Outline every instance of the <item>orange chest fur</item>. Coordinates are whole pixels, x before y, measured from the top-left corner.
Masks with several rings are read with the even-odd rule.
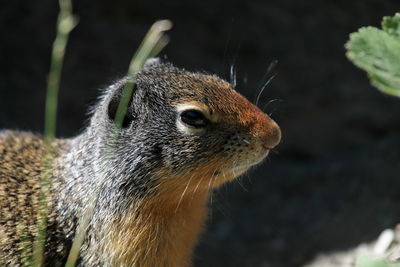
[[[188,196],[179,202],[174,202],[174,206],[170,202],[156,201],[148,201],[145,203],[138,203],[121,218],[115,219],[113,224],[109,226],[108,233],[103,246],[103,251],[110,256],[108,260],[115,266],[172,266],[176,267],[190,266],[190,260],[193,248],[196,244],[207,214],[207,193],[204,193],[199,196]]]

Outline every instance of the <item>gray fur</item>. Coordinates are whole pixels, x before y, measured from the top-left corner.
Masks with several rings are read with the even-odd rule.
[[[112,218],[122,218],[135,201],[152,198],[159,182],[154,175],[161,170],[167,170],[172,174],[189,175],[200,165],[216,158],[234,160],[239,165],[253,166],[252,160],[256,152],[248,140],[249,130],[255,122],[249,122],[246,126],[235,124],[240,115],[235,109],[228,109],[227,118],[217,125],[212,125],[200,135],[186,135],[178,131],[176,124],[177,117],[176,104],[194,101],[203,103],[213,110],[218,110],[221,99],[225,97],[227,101],[234,90],[232,86],[215,76],[192,73],[175,67],[168,63],[161,63],[157,58],[148,62],[137,76],[135,89],[128,110],[128,120],[124,128],[115,131],[113,118],[110,114],[110,105],[117,103],[128,78],[123,78],[106,89],[93,110],[89,126],[85,131],[75,138],[59,140],[55,142],[56,151],[53,162],[52,198],[45,257],[47,266],[62,266],[65,260],[75,233],[78,220],[83,217],[97,195],[93,214],[81,252],[79,261],[82,266],[111,266],[111,256],[102,254],[101,246],[108,245],[102,243],[108,229],[104,228]],[[40,137],[26,133],[0,132],[0,167],[14,168],[19,162],[3,160],[10,156],[8,149],[13,142],[22,142],[24,147],[40,161],[43,144]],[[16,248],[21,241],[18,237],[7,239],[16,231],[7,228],[8,218],[0,217],[0,245],[3,229],[6,239],[13,244],[2,252],[6,263],[17,265],[21,258],[21,250]],[[0,170],[0,197],[8,198],[8,194],[2,195],[12,182],[8,173]],[[37,184],[40,176],[40,169],[32,178],[33,184]],[[31,241],[36,232],[32,231],[28,236]],[[23,172],[16,172],[15,176],[24,176]],[[2,210],[7,209],[10,213],[9,207],[2,205]],[[221,169],[216,169],[213,173],[218,173]],[[20,164],[30,164],[24,161]]]

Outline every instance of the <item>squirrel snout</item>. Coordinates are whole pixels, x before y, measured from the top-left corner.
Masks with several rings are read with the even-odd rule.
[[[266,126],[266,128],[263,134],[262,139],[263,147],[268,150],[273,148],[278,145],[281,139],[281,132],[280,128],[275,121],[271,120],[269,120]]]

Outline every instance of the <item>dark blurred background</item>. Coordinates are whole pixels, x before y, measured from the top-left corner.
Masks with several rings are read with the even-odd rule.
[[[365,25],[379,26],[382,16],[391,15],[400,10],[400,2],[395,0],[247,1],[176,1],[125,0],[103,1],[78,0],[74,4],[74,12],[79,18],[79,24],[71,35],[67,50],[59,99],[58,135],[64,137],[75,135],[84,127],[88,107],[95,103],[99,90],[125,74],[131,57],[150,26],[157,19],[167,18],[173,20],[174,28],[170,33],[171,41],[161,55],[179,66],[218,74],[228,80],[231,64],[237,69],[238,90],[252,101],[259,90],[270,63],[278,59],[277,76],[262,94],[260,108],[273,99],[279,99],[264,109],[282,126],[283,142],[262,166],[239,180],[225,186],[214,194],[208,227],[195,254],[195,266],[302,266],[318,254],[347,249],[375,238],[385,227],[392,227],[400,221],[400,212],[397,203],[400,199],[400,100],[382,94],[369,85],[366,74],[354,67],[345,57],[344,45],[350,33]],[[58,7],[55,0],[25,1],[15,0],[1,3],[0,11],[0,128],[14,128],[42,132],[46,81]]]

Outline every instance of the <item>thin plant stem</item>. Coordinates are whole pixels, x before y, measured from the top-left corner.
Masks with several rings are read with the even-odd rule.
[[[58,93],[62,68],[65,52],[65,51],[70,31],[76,26],[77,22],[76,18],[72,14],[72,5],[71,0],[59,0],[60,10],[57,22],[57,31],[55,40],[53,44],[50,69],[48,77],[45,116],[44,139],[43,170],[40,183],[39,204],[37,227],[38,231],[34,244],[33,253],[33,266],[42,266],[44,262],[44,250],[46,235],[46,231],[48,212],[48,208],[51,179],[51,156],[52,152],[51,145],[55,137],[56,129],[57,103]]]
[[[115,121],[116,128],[121,128],[123,120],[126,114],[130,98],[132,94],[135,79],[137,74],[143,66],[146,60],[150,57],[152,57],[159,53],[165,46],[168,42],[168,37],[164,35],[164,32],[168,30],[172,27],[172,23],[168,20],[161,20],[154,23],[146,35],[144,39],[139,48],[133,57],[130,63],[127,76],[128,76],[128,80],[123,90],[121,100],[118,106],[116,114]]]
[[[163,49],[168,42],[168,38],[164,32],[169,30],[172,26],[172,23],[168,20],[161,20],[154,23],[146,35],[140,46],[133,57],[130,63],[127,76],[128,76],[127,83],[123,89],[121,99],[116,114],[114,132],[111,136],[111,139],[117,139],[117,132],[121,127],[128,108],[130,97],[131,99],[134,86],[134,82],[137,74],[143,66],[147,59],[156,55]],[[84,240],[89,223],[93,215],[94,209],[105,180],[106,175],[104,174],[100,177],[98,185],[94,193],[93,201],[88,205],[83,217],[80,220],[68,258],[65,267],[74,267],[78,259],[80,248]],[[111,140],[109,150],[113,151],[114,140]]]

